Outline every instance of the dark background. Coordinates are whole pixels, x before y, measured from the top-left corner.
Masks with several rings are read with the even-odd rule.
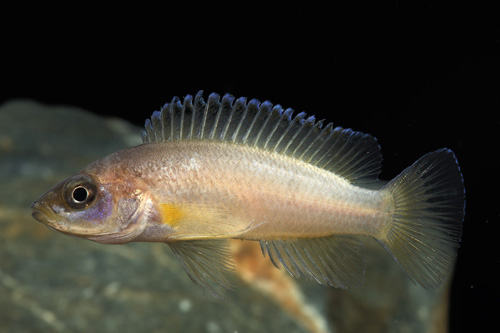
[[[13,98],[28,98],[51,104],[76,105],[100,114],[125,118],[138,125],[175,95],[182,97],[203,89],[206,97],[212,91],[266,100],[325,118],[335,124],[369,133],[378,138],[384,154],[383,179],[390,179],[425,153],[443,147],[453,148],[461,165],[467,190],[467,212],[462,243],[452,290],[450,321],[452,332],[464,332],[495,327],[500,306],[498,233],[500,216],[498,186],[500,160],[498,147],[500,92],[500,27],[497,8],[479,5],[473,1],[424,1],[410,6],[400,0],[382,3],[319,7],[306,4],[274,7],[240,3],[222,7],[187,4],[183,7],[166,5],[146,11],[133,7],[108,10],[98,7],[4,9],[1,14],[0,66],[0,103]]]

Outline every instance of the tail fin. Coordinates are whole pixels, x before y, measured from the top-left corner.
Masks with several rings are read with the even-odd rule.
[[[389,191],[392,195],[392,221],[387,225],[377,239],[394,258],[413,281],[428,289],[437,287],[441,284],[453,267],[459,245],[465,208],[465,194],[462,175],[454,154],[450,149],[442,149],[427,154],[422,157],[386,185],[382,190]]]

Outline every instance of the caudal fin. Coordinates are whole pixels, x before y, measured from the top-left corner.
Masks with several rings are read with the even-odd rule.
[[[447,276],[453,267],[459,245],[465,208],[465,195],[462,175],[454,154],[450,149],[442,149],[427,154],[422,157],[386,185],[383,190],[392,193],[392,221],[388,223],[377,239],[394,258],[413,281],[428,289],[438,287]]]

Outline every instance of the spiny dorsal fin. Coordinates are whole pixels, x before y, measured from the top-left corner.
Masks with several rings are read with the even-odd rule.
[[[316,166],[330,171],[351,181],[375,180],[380,172],[382,159],[379,146],[375,138],[367,134],[333,126],[332,122],[323,127],[323,120],[316,121],[314,116],[306,117],[304,111],[293,116],[293,110],[289,108],[285,110],[279,105],[273,106],[268,100],[262,103],[255,99],[248,100],[242,97],[236,99],[231,95],[226,93],[221,100],[219,94],[211,93],[205,103],[201,90],[194,98],[187,94],[182,103],[178,97],[174,97],[171,103],[166,103],[160,111],[155,111],[150,119],[146,120],[145,129],[142,133],[143,143],[166,141],[193,140],[213,140],[248,145],[297,158]]]

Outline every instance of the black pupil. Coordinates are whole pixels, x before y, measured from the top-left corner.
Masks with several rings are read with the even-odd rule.
[[[82,187],[78,187],[74,189],[73,194],[73,198],[75,201],[76,202],[83,202],[87,199],[88,195],[88,191],[84,188]]]

